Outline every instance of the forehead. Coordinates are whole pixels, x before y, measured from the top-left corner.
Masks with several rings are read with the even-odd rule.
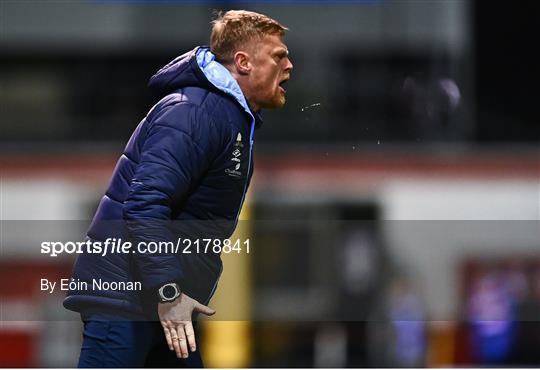
[[[258,40],[256,44],[256,48],[270,54],[278,52],[282,52],[284,51],[288,53],[287,47],[283,41],[282,37],[278,35],[265,35],[262,39]]]

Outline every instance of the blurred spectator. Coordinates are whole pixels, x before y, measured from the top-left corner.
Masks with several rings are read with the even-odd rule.
[[[489,271],[482,274],[473,284],[473,288],[468,301],[468,317],[471,329],[473,350],[477,360],[482,364],[506,364],[510,357],[515,333],[515,325],[513,321],[515,317],[515,300],[508,286],[497,271]]]
[[[388,294],[385,295],[385,302],[370,319],[369,341],[370,349],[371,366],[396,367],[421,367],[425,366],[427,347],[427,335],[426,316],[423,302],[420,298],[413,283],[405,276],[398,276],[391,282]]]

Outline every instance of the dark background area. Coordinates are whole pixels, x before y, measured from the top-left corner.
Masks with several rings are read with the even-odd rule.
[[[293,28],[289,45],[295,68],[288,90],[289,104],[281,111],[266,113],[268,123],[259,134],[259,142],[263,148],[267,145],[328,144],[329,139],[337,146],[351,142],[373,146],[382,141],[386,145],[414,145],[420,148],[428,148],[437,143],[464,145],[472,149],[491,144],[536,143],[538,139],[536,99],[538,57],[535,52],[536,22],[539,6],[536,2],[512,2],[496,3],[476,1],[465,3],[472,25],[461,52],[435,43],[428,47],[412,42],[402,45],[394,43],[387,47],[367,46],[362,43],[323,42],[317,52],[319,67],[317,74],[308,74],[314,61],[299,42],[306,37]],[[76,42],[76,46],[66,43],[36,46],[4,36],[4,45],[1,50],[2,112],[2,141],[4,150],[17,150],[16,145],[30,142],[53,143],[94,142],[123,143],[133,128],[157,100],[145,86],[150,76],[169,60],[198,44],[208,43],[207,39],[178,42],[173,47],[157,43],[131,43],[102,47],[83,39]],[[440,80],[450,80],[459,90],[459,99],[453,106],[448,89],[441,88]],[[386,6],[385,1],[356,5],[356,9]],[[210,17],[212,9],[225,8],[224,3],[204,3]],[[316,3],[307,7],[315,11],[325,6]],[[145,4],[135,6],[144,11]],[[341,5],[328,5],[336,10]]]
[[[537,17],[540,12],[540,4],[534,1],[516,2],[490,2],[474,1],[475,56],[477,111],[478,130],[475,137],[478,142],[537,142],[539,138],[537,101],[540,80],[538,73],[539,58],[537,53],[533,51],[538,35]]]

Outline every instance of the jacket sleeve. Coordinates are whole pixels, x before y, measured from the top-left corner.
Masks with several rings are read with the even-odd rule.
[[[173,210],[181,204],[189,194],[190,190],[200,179],[209,166],[212,158],[213,148],[211,134],[212,121],[200,108],[190,104],[178,104],[170,108],[149,124],[147,135],[141,149],[140,160],[130,184],[128,196],[123,205],[123,215],[130,238],[135,247],[134,261],[145,290],[157,290],[162,285],[169,282],[182,282],[186,277],[175,254],[170,252],[164,253],[143,253],[136,248],[139,242],[171,242],[177,244],[169,227],[173,218]]]

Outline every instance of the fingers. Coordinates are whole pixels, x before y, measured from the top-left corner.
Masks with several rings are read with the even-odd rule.
[[[179,337],[176,328],[172,327],[168,330],[170,330],[173,347],[177,357],[180,358],[182,357],[182,353],[179,341]]]
[[[216,311],[215,310],[211,308],[201,304],[197,302],[197,303],[194,308],[194,310],[195,310],[206,315],[210,316],[214,314],[215,314]]]
[[[191,321],[186,323],[185,327],[185,331],[187,339],[187,342],[192,352],[196,351],[196,346],[195,335],[192,323]]]
[[[168,327],[163,321],[162,324],[164,331],[168,347],[171,351],[174,350],[178,358],[186,358],[189,356],[188,345],[192,352],[196,350],[195,337],[193,327],[191,322],[182,323],[174,327]]]
[[[175,350],[174,349],[171,337],[171,333],[168,327],[164,325],[163,321],[162,324],[166,339],[167,343],[168,346],[171,351]]]
[[[187,342],[186,335],[184,328],[184,324],[183,323],[178,325],[176,330],[178,334],[178,341],[181,352],[182,358],[187,358],[189,354],[187,346]]]

